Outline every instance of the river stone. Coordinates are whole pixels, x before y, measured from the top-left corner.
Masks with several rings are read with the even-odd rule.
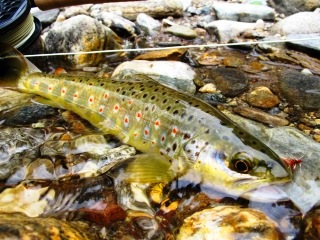
[[[164,18],[170,16],[174,17],[178,17],[182,16],[183,12],[183,6],[180,0],[150,0],[148,1],[139,1],[119,2],[115,2],[100,4],[95,4],[90,10],[90,16],[94,17],[101,12],[114,12],[121,13],[123,17],[132,21],[136,20],[138,14],[145,13],[152,17],[157,18]]]
[[[263,86],[259,86],[254,89],[248,94],[247,99],[248,103],[253,106],[263,108],[271,108],[276,106],[279,102],[279,98],[275,95],[273,94],[269,88]]]
[[[281,158],[301,160],[303,162],[296,166],[293,176],[293,181],[280,186],[281,188],[303,213],[307,212],[315,205],[320,204],[320,167],[319,163],[320,155],[320,144],[313,140],[302,132],[292,127],[280,127],[270,128],[256,122],[237,116],[226,111],[223,111],[226,115],[256,137],[263,142],[278,154]]]
[[[280,90],[282,94],[291,104],[298,105],[305,109],[320,109],[320,77],[318,76],[306,74],[291,70],[288,70],[281,73],[280,78]]]
[[[106,26],[110,28],[120,36],[130,36],[134,35],[138,33],[138,31],[135,24],[129,20],[128,20],[117,14],[113,13],[105,12],[101,12],[94,18],[100,21]]]
[[[218,90],[220,90],[225,96],[230,97],[234,97],[238,95],[247,89],[248,85],[248,79],[244,73],[236,69],[219,67],[221,68],[219,68],[213,69],[211,72],[211,76]]]
[[[273,240],[281,239],[281,236],[277,229],[277,223],[272,220],[259,210],[239,207],[237,206],[217,206],[213,208],[205,209],[190,216],[185,219],[176,240],[211,239],[275,239]]]
[[[50,25],[55,22],[60,12],[60,10],[58,9],[53,9],[45,11],[41,11],[40,9],[36,8],[32,8],[31,12],[33,16],[37,17],[40,21],[42,25],[43,29],[44,28]]]
[[[47,50],[50,53],[55,53],[89,51],[93,51],[109,49],[121,49],[120,41],[117,35],[112,30],[105,26],[100,22],[86,15],[79,15],[55,24],[49,31],[44,39]],[[58,57],[53,60],[61,67],[61,63],[65,69],[81,69],[88,66],[94,66],[100,63],[104,60],[104,55],[100,54],[80,54],[76,55],[72,55],[64,56],[63,59]]]
[[[272,34],[276,34],[278,33],[282,35],[297,34],[305,34],[320,33],[320,15],[319,10],[315,10],[314,12],[300,12],[292,15],[280,21],[274,25],[271,29],[270,33]]]
[[[213,7],[217,15],[218,19],[223,20],[229,20],[243,22],[254,22],[260,19],[273,21],[275,18],[275,13],[273,9],[267,6],[248,4],[227,3],[223,2],[214,2]]]
[[[146,75],[163,84],[178,90],[193,94],[197,88],[193,82],[196,74],[192,68],[188,65],[184,63],[177,61],[157,61],[135,60],[132,61],[124,62],[117,67],[112,74],[112,78],[124,78],[129,76],[133,74],[142,74]]]
[[[156,20],[150,16],[144,13],[141,13],[137,16],[136,23],[140,29],[144,31],[146,34],[147,35],[153,36],[157,35],[160,29],[161,25],[160,21]]]
[[[312,56],[319,57],[320,57],[320,33],[318,34],[289,34],[287,37],[287,39],[298,39],[315,38],[319,38],[317,39],[311,40],[295,41],[291,41],[286,43],[288,47],[304,52]]]
[[[269,0],[270,5],[278,12],[281,13],[283,13],[288,16],[289,15],[303,11],[312,11],[320,7],[320,0]]]
[[[218,20],[209,23],[205,25],[205,27],[209,34],[217,36],[220,42],[222,43],[226,43],[240,35],[242,33],[249,30],[253,30],[257,27],[255,23],[246,23],[234,21],[226,20]]]
[[[72,7],[67,7],[64,12],[63,14],[65,18],[69,18],[79,15],[89,15],[88,11],[81,6],[70,6]]]
[[[197,37],[197,32],[194,30],[186,26],[178,25],[174,25],[170,27],[169,27],[164,30],[164,33],[168,33],[173,35],[176,36],[186,39],[193,39]]]

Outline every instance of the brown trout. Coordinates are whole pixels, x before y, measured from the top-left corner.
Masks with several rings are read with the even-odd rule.
[[[215,108],[196,98],[162,85],[142,75],[131,75],[130,79],[118,80],[102,79],[64,75],[52,75],[41,73],[32,73],[27,70],[27,63],[21,55],[8,49],[6,55],[16,55],[18,58],[2,59],[0,63],[3,69],[7,69],[15,73],[16,85],[19,91],[36,94],[51,100],[64,108],[74,112],[105,133],[113,134],[127,144],[146,154],[132,163],[131,172],[139,181],[156,181],[161,182],[173,172],[175,176],[180,176],[190,169],[202,176],[202,181],[213,186],[219,190],[231,194],[241,194],[261,186],[291,181],[291,171],[275,153],[260,141],[232,122]],[[8,74],[3,70],[2,78],[7,78]]]

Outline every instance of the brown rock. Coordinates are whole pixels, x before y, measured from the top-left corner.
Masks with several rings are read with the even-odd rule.
[[[289,121],[285,119],[275,116],[269,114],[260,110],[252,108],[238,106],[233,110],[237,113],[245,117],[264,123],[276,126],[285,126],[289,124]]]
[[[279,102],[279,98],[271,92],[269,88],[262,86],[258,86],[260,87],[256,87],[253,91],[248,94],[247,99],[248,103],[253,106],[263,108],[271,108],[276,106]]]
[[[178,60],[185,54],[186,50],[187,49],[168,49],[168,50],[150,51],[136,57],[135,60],[169,60],[176,61]]]

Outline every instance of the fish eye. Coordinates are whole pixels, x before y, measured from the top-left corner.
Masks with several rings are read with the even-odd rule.
[[[252,164],[252,160],[250,156],[248,154],[244,153],[238,153],[233,157],[231,162],[232,164],[232,169],[238,172],[243,174],[247,174],[253,167]]]

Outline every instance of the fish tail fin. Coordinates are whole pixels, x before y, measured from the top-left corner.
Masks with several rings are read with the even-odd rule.
[[[18,81],[27,74],[31,72],[41,71],[37,68],[29,61],[17,50],[13,47],[5,43],[1,43],[0,56],[0,87],[9,88],[17,88]]]

